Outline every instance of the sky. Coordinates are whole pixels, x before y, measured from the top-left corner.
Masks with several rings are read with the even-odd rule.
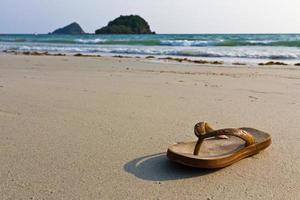
[[[97,29],[105,25],[111,20],[121,15],[134,14],[138,14],[147,20],[150,25],[152,30],[158,33],[300,33],[300,0],[1,0],[0,9],[0,33],[47,33],[75,21],[79,23],[86,32],[92,33]]]

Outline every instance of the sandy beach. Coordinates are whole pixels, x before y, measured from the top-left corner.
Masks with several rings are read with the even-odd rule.
[[[300,67],[292,66],[247,66],[201,65],[139,58],[85,57],[61,56],[32,56],[0,54],[0,199],[156,199],[203,199],[208,200],[225,199],[299,199],[300,192]],[[246,126],[264,130],[272,135],[272,145],[261,153],[223,169],[214,171],[188,168],[170,162],[165,155],[168,146],[175,142],[196,140],[193,131],[193,125],[200,121],[208,121],[214,128],[237,127]]]

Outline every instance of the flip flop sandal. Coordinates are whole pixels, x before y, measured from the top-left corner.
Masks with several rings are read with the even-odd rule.
[[[167,153],[167,157],[171,160],[181,164],[193,167],[210,169],[217,168],[222,168],[230,165],[242,159],[258,153],[262,150],[267,148],[271,143],[271,137],[268,133],[252,128],[231,128],[216,130],[212,129],[206,122],[197,123],[194,128],[195,135],[198,137],[198,141],[190,142],[177,143],[169,147]]]

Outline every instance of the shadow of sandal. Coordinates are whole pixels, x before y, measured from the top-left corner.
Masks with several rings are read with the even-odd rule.
[[[135,159],[125,164],[123,167],[125,171],[134,175],[139,178],[144,180],[157,181],[162,181],[175,180],[207,175],[218,170],[206,170],[193,168],[185,166],[172,162],[167,158],[165,153],[159,153],[155,154],[146,156]]]

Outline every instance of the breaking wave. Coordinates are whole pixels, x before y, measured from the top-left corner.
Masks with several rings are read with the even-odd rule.
[[[143,46],[161,46],[184,47],[208,47],[212,46],[219,47],[231,47],[254,46],[287,47],[300,47],[300,35],[146,35],[142,36],[136,35],[125,35],[121,36],[109,35],[104,36],[90,35],[78,36],[66,35],[62,36],[50,35],[0,35],[0,42],[23,43],[38,43],[61,44],[75,44],[98,45],[120,45]]]
[[[226,58],[237,58],[260,59],[275,59],[284,60],[289,59],[293,60],[296,59],[300,59],[300,48],[284,47],[259,47],[261,48],[253,47],[221,47],[223,46],[215,47],[175,47],[177,48],[169,47],[161,47],[157,46],[153,47],[139,46],[114,46],[106,45],[102,46],[94,45],[56,45],[54,44],[50,45],[46,45],[41,43],[37,45],[28,44],[26,45],[13,45],[9,43],[4,44],[0,44],[0,50],[28,51],[45,51],[49,52],[74,53],[99,54],[103,53],[120,54],[148,55],[153,55],[162,56],[166,55],[194,57]]]

